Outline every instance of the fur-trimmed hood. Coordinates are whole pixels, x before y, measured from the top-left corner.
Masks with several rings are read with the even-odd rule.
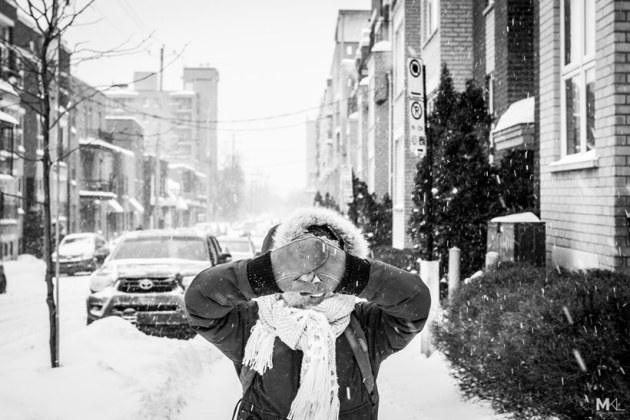
[[[322,207],[311,207],[297,210],[292,213],[277,227],[273,236],[273,244],[272,249],[276,249],[288,244],[295,238],[300,235],[306,233],[308,227],[316,225],[321,226],[325,225],[334,230],[343,239],[344,245],[344,251],[360,258],[367,258],[369,255],[369,245],[362,233],[355,225],[339,213],[335,211]]]

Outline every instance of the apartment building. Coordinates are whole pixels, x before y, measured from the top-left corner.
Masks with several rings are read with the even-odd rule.
[[[347,203],[352,202],[352,167],[357,165],[353,158],[353,153],[357,147],[358,118],[356,96],[353,91],[358,79],[354,61],[364,27],[369,24],[370,10],[339,10],[334,40],[335,44],[330,74],[322,100],[315,130],[317,139],[315,172],[318,174],[317,189],[323,194],[327,192],[332,195],[342,211],[347,210]]]
[[[164,220],[189,220],[193,224],[213,217],[214,200],[210,200],[216,193],[216,164],[218,151],[217,146],[218,87],[219,75],[216,69],[209,67],[186,67],[183,72],[183,89],[176,91],[166,91],[161,88],[158,74],[151,72],[134,72],[134,85],[109,91],[107,96],[113,100],[117,108],[111,110],[110,115],[114,117],[120,115],[131,115],[144,127],[144,153],[165,161],[169,164],[183,164],[192,166],[197,183],[203,185],[197,198],[186,198],[185,206],[167,196],[167,189],[159,189],[163,195],[151,200],[151,205],[146,209],[152,226],[168,225]],[[168,182],[159,179],[160,171],[156,171],[152,183],[166,186]],[[191,215],[173,215],[177,212],[186,212]],[[150,191],[158,191],[155,186]]]
[[[540,172],[541,216],[547,223],[547,259],[554,264],[583,268],[596,267],[627,271],[630,253],[629,236],[630,209],[628,127],[630,97],[627,88],[630,77],[629,59],[630,41],[630,1],[600,0],[596,2],[559,0],[551,2],[540,2],[537,15],[539,20],[539,100],[537,116],[540,134]]]

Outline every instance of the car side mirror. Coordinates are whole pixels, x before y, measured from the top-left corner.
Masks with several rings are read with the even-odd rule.
[[[229,253],[221,253],[219,256],[218,260],[218,264],[221,264],[229,262],[232,260],[232,255]]]

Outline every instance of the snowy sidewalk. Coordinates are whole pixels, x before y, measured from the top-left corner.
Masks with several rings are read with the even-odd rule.
[[[6,265],[10,278],[9,293],[0,297],[0,335],[7,338],[5,345],[0,345],[0,417],[4,420],[139,420],[226,420],[231,418],[234,407],[242,392],[233,364],[209,343],[200,337],[185,341],[146,336],[121,318],[107,318],[88,326],[84,325],[84,296],[87,284],[83,278],[70,278],[64,289],[79,303],[64,305],[62,315],[68,319],[61,330],[61,369],[49,368],[47,314],[44,302],[43,265],[30,257]],[[461,400],[455,381],[448,374],[447,361],[437,352],[427,359],[420,352],[420,337],[416,337],[403,351],[392,356],[382,364],[378,380],[381,397],[379,417],[384,420],[447,420],[456,419],[479,420],[498,420],[506,418],[494,415],[488,404]],[[18,329],[25,344],[16,343]]]
[[[448,374],[447,363],[442,354],[436,352],[428,359],[420,353],[420,341],[419,336],[404,350],[392,356],[382,364],[378,380],[381,397],[379,417],[385,420],[395,419],[406,420],[448,420],[455,419],[478,420],[497,420],[505,418],[498,415],[494,415],[488,404],[464,401],[460,398],[455,381]],[[235,405],[240,397],[240,385],[232,363],[221,355],[205,376],[196,381],[196,388],[190,396],[187,407],[182,410],[179,420],[222,419],[230,419]]]

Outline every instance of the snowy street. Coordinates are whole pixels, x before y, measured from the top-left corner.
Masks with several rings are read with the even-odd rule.
[[[45,302],[44,267],[42,262],[23,255],[19,261],[4,263],[8,281],[7,295],[0,295],[0,401],[3,419],[12,420],[146,419],[194,420],[199,419],[230,419],[235,405],[240,396],[240,385],[232,364],[200,337],[187,341],[146,336],[122,319],[111,317],[86,327],[84,299],[88,291],[87,276],[61,277],[61,368],[50,369],[48,345],[48,316]],[[487,404],[461,401],[456,385],[449,375],[444,358],[437,352],[427,359],[419,353],[419,337],[403,351],[393,356],[383,364],[378,381],[381,396],[380,419],[448,419],[465,418],[471,420],[502,419],[493,415]]]

